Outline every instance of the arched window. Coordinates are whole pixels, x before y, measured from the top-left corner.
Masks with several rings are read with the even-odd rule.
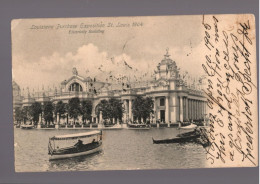
[[[83,89],[81,85],[79,83],[75,82],[73,83],[69,86],[69,91],[75,91],[79,92],[80,90],[80,92],[84,90]]]

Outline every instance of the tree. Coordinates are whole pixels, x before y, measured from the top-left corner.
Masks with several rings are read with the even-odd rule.
[[[16,107],[14,113],[15,114],[14,118],[18,125],[19,123],[20,125],[21,121],[23,121],[23,117],[22,110],[20,107]]]
[[[92,102],[89,100],[83,100],[81,103],[81,113],[83,122],[87,121],[85,120],[89,120],[91,119],[92,107]]]
[[[98,117],[100,115],[100,111],[102,111],[102,115],[103,119],[110,119],[112,121],[113,118],[121,120],[123,115],[124,109],[121,101],[115,98],[111,98],[108,100],[101,100],[101,101],[98,105],[97,109],[97,113]]]
[[[150,117],[150,114],[155,112],[153,111],[154,103],[154,102],[151,97],[146,97],[145,100],[144,107],[145,109],[143,117],[144,119],[145,120]]]
[[[74,97],[76,98],[72,98],[69,100],[68,107],[68,113],[71,118],[73,118],[74,122],[75,125],[75,121],[81,113],[80,101],[78,97]]]
[[[113,118],[117,119],[122,120],[122,118],[124,110],[122,103],[120,100],[114,98],[110,98],[109,101],[110,108],[111,110],[112,118]]]
[[[149,97],[143,98],[142,96],[138,96],[138,98],[137,96],[133,103],[133,115],[139,120],[141,120],[142,117],[145,121],[150,115],[150,113],[153,113],[153,107],[154,103],[151,97]]]
[[[140,96],[139,96],[137,97],[136,97],[133,103],[133,115],[139,120],[142,118],[144,109],[143,110],[144,98]]]
[[[103,119],[110,119],[111,117],[111,111],[110,106],[107,100],[101,100],[97,107],[96,111],[97,111],[96,113],[98,117],[100,116],[100,112],[102,111],[102,115]]]
[[[59,113],[59,120],[66,112],[66,104],[61,101],[60,101],[55,105],[55,109],[54,112],[57,118],[57,114]]]
[[[54,119],[53,118],[54,106],[52,102],[48,101],[44,103],[43,108],[44,115],[44,119],[47,124],[50,124],[51,121],[52,123]]]
[[[42,112],[42,107],[40,103],[39,102],[35,102],[30,106],[29,111],[31,118],[32,116],[32,121],[33,121],[35,125],[39,122],[39,116]]]

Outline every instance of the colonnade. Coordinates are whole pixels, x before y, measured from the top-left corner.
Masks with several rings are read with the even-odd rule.
[[[204,119],[206,114],[207,114],[206,102],[201,100],[194,99],[190,99],[186,98],[186,104],[187,102],[186,107],[187,105],[186,109],[187,109],[186,117],[184,118],[189,119],[195,120],[198,119]]]
[[[169,96],[165,96],[161,97],[153,97],[154,105],[154,109],[152,110],[156,113],[154,113],[153,118],[154,123],[156,122],[154,121],[161,119],[159,110],[164,110],[165,114],[165,122],[168,123],[170,122],[175,123],[171,116],[173,115],[179,118],[173,118],[180,121],[182,121],[181,122],[193,120],[203,119],[205,118],[205,114],[207,114],[206,106],[206,102],[205,101],[193,98],[190,98],[186,96],[181,96],[177,97],[179,101],[180,102],[176,104],[176,110],[178,109],[178,111],[174,111],[174,113],[170,112],[170,106],[174,107],[175,106],[169,103],[170,97]],[[125,112],[123,116],[123,122],[126,122],[130,120],[133,122],[134,120],[132,111],[133,99],[124,99],[123,102],[125,110]],[[102,115],[101,113],[99,117],[93,117],[92,115],[92,122],[96,123],[100,123],[101,120],[102,122]],[[157,99],[162,99],[160,98],[164,98],[165,101],[164,106],[160,106]]]
[[[179,116],[178,120],[182,122],[185,121],[193,120],[204,119],[206,114],[207,114],[206,106],[206,102],[202,100],[189,98],[186,96],[179,96],[179,104],[178,102],[179,113],[175,112],[177,117]],[[158,104],[158,100],[156,99],[164,98],[165,100],[164,106],[163,110],[165,111],[165,121],[166,123],[170,122],[174,123],[170,115],[171,114],[170,109],[169,96],[165,96],[163,97],[153,97],[154,105],[154,109],[152,110],[156,113],[154,113],[154,117],[153,119],[154,121],[160,119],[158,111],[163,109]],[[132,99],[130,100],[123,100],[123,103],[125,108],[125,112],[123,117],[124,123],[128,120],[134,121],[133,120],[132,105],[133,101]]]

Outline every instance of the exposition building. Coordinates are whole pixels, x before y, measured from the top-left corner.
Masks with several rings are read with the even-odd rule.
[[[133,100],[139,95],[144,97],[149,96],[154,100],[154,114],[151,121],[155,122],[158,121],[168,123],[173,123],[202,119],[207,115],[206,102],[206,98],[202,90],[195,83],[187,85],[187,79],[180,77],[179,71],[175,61],[173,61],[167,51],[164,57],[158,65],[155,71],[155,79],[148,82],[133,83],[124,88],[120,85],[100,81],[87,77],[87,78],[80,76],[75,68],[73,68],[72,76],[68,79],[61,82],[60,88],[51,89],[39,91],[27,92],[22,91],[17,83],[13,80],[13,107],[20,107],[29,106],[35,102],[40,102],[42,105],[46,100],[55,103],[62,101],[67,104],[70,98],[77,97],[81,100],[87,99],[92,101],[93,105],[92,114],[92,122],[98,123],[102,122],[102,117],[97,117],[97,107],[100,101],[104,99],[115,98],[120,99],[124,106],[125,110],[123,118],[124,123],[134,119],[132,111]],[[68,122],[73,122],[73,119],[68,119]],[[63,119],[61,122],[67,121]]]

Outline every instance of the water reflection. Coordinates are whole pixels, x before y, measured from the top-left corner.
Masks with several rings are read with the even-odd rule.
[[[74,168],[83,164],[83,165],[87,165],[91,164],[93,159],[99,154],[102,154],[102,151],[100,151],[88,155],[84,155],[76,157],[62,159],[56,160],[50,160],[49,162],[49,166],[48,171],[65,170],[71,170],[69,169]]]

